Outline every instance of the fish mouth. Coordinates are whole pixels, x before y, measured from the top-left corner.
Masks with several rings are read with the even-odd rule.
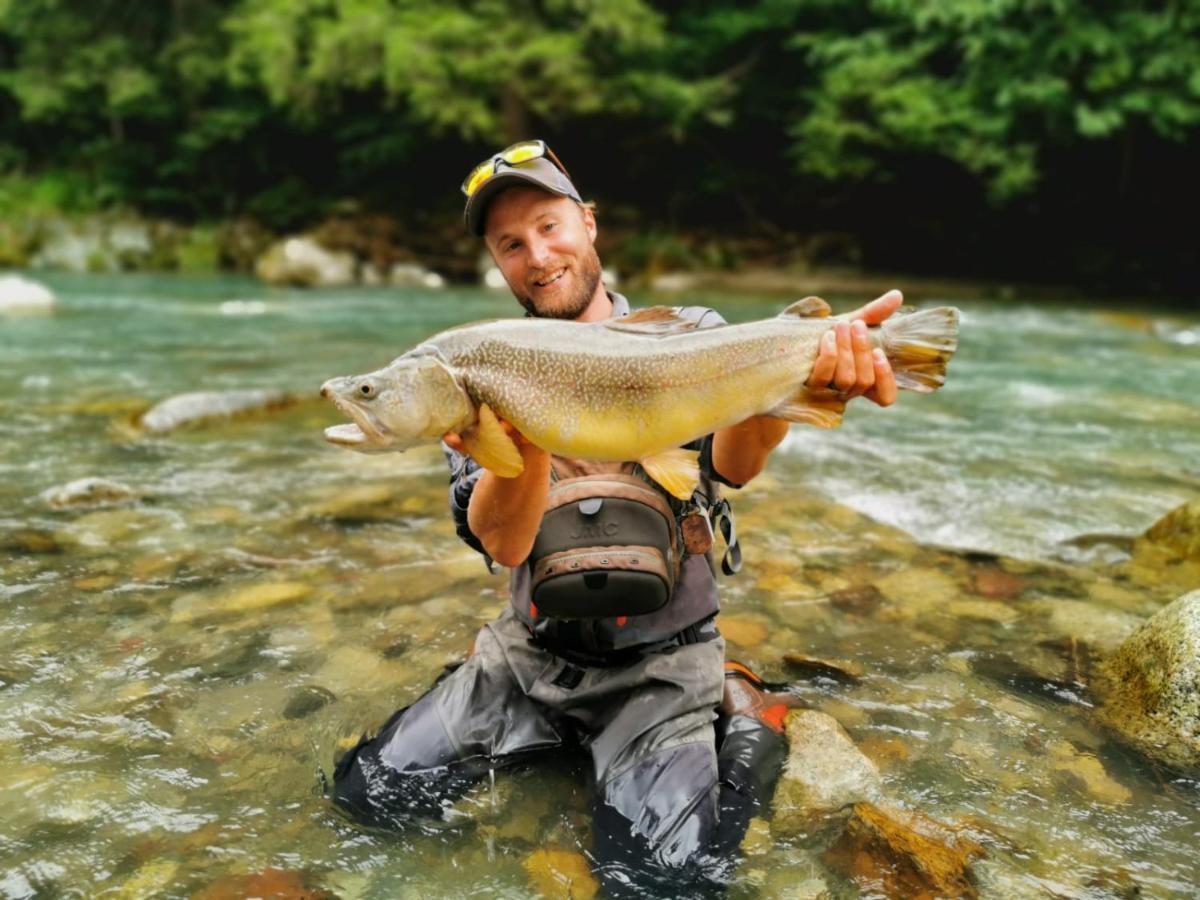
[[[386,449],[394,442],[392,433],[367,410],[345,397],[335,383],[339,380],[335,379],[322,386],[321,394],[332,401],[337,409],[351,418],[353,422],[330,426],[324,429],[324,436],[327,441],[336,445],[364,452],[382,451]]]

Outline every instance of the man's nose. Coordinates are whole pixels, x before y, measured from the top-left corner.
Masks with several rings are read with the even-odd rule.
[[[540,268],[546,265],[552,259],[552,254],[549,248],[548,242],[540,237],[536,237],[529,240],[527,244],[528,257],[530,265],[535,268]]]

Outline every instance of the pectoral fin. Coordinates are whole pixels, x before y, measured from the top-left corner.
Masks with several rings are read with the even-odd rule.
[[[700,473],[699,466],[699,452],[690,450],[678,449],[672,449],[640,459],[639,463],[649,476],[673,496],[681,500],[689,500],[698,486]]]
[[[835,428],[841,424],[845,408],[845,400],[834,390],[803,387],[795,396],[768,412],[767,415],[798,423],[807,424],[822,428]]]
[[[521,474],[524,468],[523,459],[515,443],[501,425],[495,414],[487,404],[482,404],[479,409],[477,424],[462,433],[463,442],[470,456],[482,466],[500,477],[511,478]]]

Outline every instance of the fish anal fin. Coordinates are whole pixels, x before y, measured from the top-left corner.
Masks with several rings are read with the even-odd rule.
[[[807,318],[825,318],[831,315],[832,310],[829,304],[821,298],[816,296],[810,296],[794,302],[784,309],[778,316],[782,317],[791,316]]]
[[[694,330],[697,326],[697,321],[681,315],[681,307],[654,306],[639,310],[621,318],[606,320],[603,324],[607,327],[614,330],[656,335],[664,335]]]
[[[479,407],[478,421],[474,426],[462,432],[463,443],[471,457],[482,466],[500,477],[512,478],[521,474],[524,469],[524,461],[515,443],[504,429],[496,415],[486,403]]]
[[[818,389],[803,387],[796,395],[768,412],[767,415],[793,422],[827,429],[838,427],[841,423],[845,408],[845,401],[838,392],[828,389]]]
[[[639,463],[649,476],[677,499],[689,500],[698,486],[700,473],[699,464],[699,452],[678,448],[668,450],[640,459]]]

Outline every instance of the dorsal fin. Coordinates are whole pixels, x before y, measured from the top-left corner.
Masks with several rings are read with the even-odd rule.
[[[810,296],[792,303],[779,314],[780,317],[790,316],[820,318],[828,317],[832,312],[831,308],[828,303],[818,296]]]
[[[606,320],[603,324],[611,329],[645,334],[664,335],[688,331],[696,328],[696,321],[682,316],[680,307],[656,306],[639,310],[619,319]]]

